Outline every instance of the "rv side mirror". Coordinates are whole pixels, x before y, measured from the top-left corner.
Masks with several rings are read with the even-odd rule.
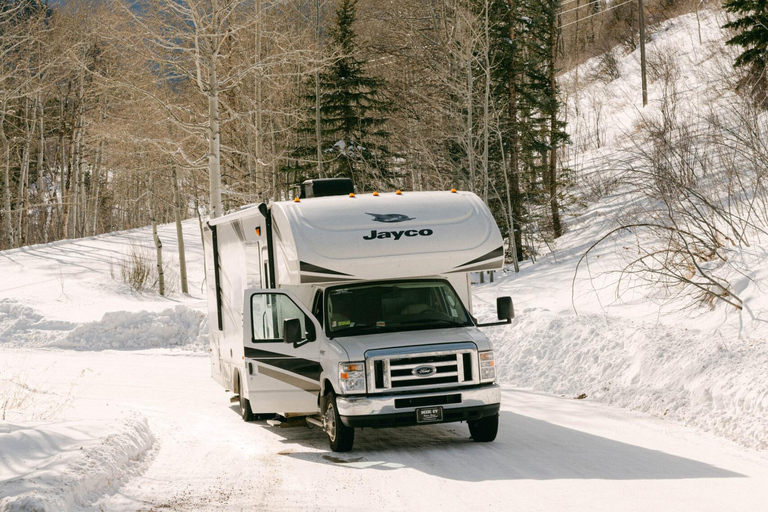
[[[283,332],[283,339],[284,343],[296,345],[300,343],[303,339],[303,334],[300,319],[296,318],[284,319]]]
[[[477,324],[477,327],[486,327],[510,324],[512,319],[514,316],[514,311],[511,297],[497,297],[497,310],[498,322],[493,322],[481,324]]]
[[[510,321],[514,318],[514,309],[511,297],[508,296],[504,297],[497,297],[497,314],[499,320]]]

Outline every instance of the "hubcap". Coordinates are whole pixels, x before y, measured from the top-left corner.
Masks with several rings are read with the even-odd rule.
[[[336,433],[335,412],[332,402],[327,407],[324,419],[327,432],[331,441],[335,441]]]

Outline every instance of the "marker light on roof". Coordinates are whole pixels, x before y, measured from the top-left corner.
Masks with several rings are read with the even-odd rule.
[[[400,190],[398,190],[394,193],[397,195],[402,195],[402,191]]]
[[[379,195],[380,194],[376,191],[374,191],[372,195],[375,197],[378,197]]]
[[[355,196],[355,194],[354,193],[350,193],[349,196],[350,198],[354,198]]]
[[[451,191],[453,193],[457,193],[457,189],[456,188],[452,188]]]
[[[294,202],[298,203],[300,202],[300,198],[298,197],[297,196],[294,200]]]

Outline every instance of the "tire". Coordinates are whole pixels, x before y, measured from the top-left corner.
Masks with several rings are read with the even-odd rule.
[[[248,399],[244,397],[244,392],[242,382],[238,378],[239,406],[240,410],[240,414],[243,420],[247,422],[253,421],[256,417],[253,413]]]
[[[490,442],[494,441],[498,433],[499,419],[499,414],[494,414],[496,415],[484,417],[478,420],[468,421],[469,428],[472,439],[477,442]]]
[[[323,407],[323,416],[331,450],[335,452],[346,452],[352,449],[354,442],[354,428],[343,425],[338,410],[336,403],[336,395],[332,391],[325,396]]]

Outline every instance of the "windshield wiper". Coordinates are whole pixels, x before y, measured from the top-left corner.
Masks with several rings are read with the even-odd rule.
[[[417,319],[400,322],[401,325],[412,324],[442,323],[457,327],[464,327],[467,325],[457,321],[441,319],[431,319],[426,318],[422,319]]]

